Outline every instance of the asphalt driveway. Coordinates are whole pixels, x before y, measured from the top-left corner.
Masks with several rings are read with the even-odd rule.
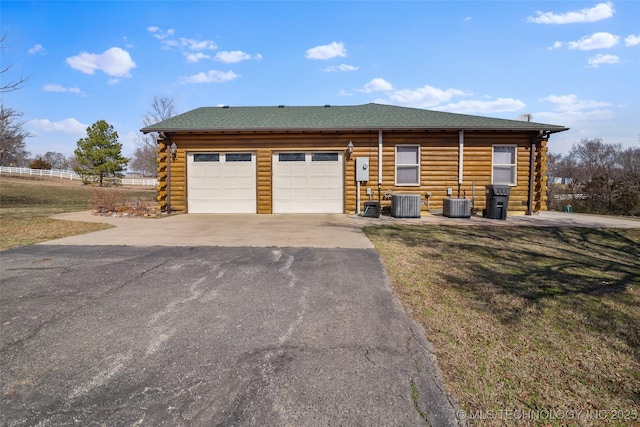
[[[225,426],[426,425],[456,425],[455,411],[438,376],[430,346],[424,337],[424,331],[406,315],[388,285],[381,262],[373,249],[265,247],[67,246],[51,244],[19,248],[2,252],[0,291],[0,385],[1,389],[0,424],[10,426],[35,425],[118,425]]]
[[[284,426],[457,425],[455,404],[450,400],[438,374],[435,359],[422,328],[410,319],[394,296],[379,258],[360,226],[403,223],[422,224],[462,224],[490,227],[514,225],[638,227],[640,221],[548,213],[532,217],[509,217],[507,221],[451,219],[433,215],[414,220],[374,219],[340,215],[243,216],[182,215],[156,220],[96,217],[85,212],[61,215],[59,219],[110,222],[116,228],[0,252],[0,424],[10,426],[35,425],[61,425]]]

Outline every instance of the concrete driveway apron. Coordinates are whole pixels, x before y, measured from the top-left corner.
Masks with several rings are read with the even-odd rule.
[[[446,393],[424,330],[407,316],[392,292],[380,259],[356,224],[344,216],[292,218],[260,217],[238,219],[236,224],[228,218],[184,215],[181,226],[171,223],[179,217],[156,220],[124,219],[128,225],[76,238],[70,238],[2,252],[0,291],[0,348],[2,397],[0,415],[3,425],[174,425],[197,426],[226,425],[350,425],[457,425],[455,405]],[[299,229],[312,219],[319,229],[305,236]],[[132,234],[146,239],[132,241]]]

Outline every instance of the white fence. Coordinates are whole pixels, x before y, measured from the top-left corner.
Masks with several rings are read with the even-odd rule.
[[[24,168],[0,166],[0,173],[25,175],[47,177],[74,180],[82,180],[80,175],[70,170],[47,170]],[[117,178],[116,181],[121,185],[144,186],[157,186],[159,182],[155,179],[131,178]],[[114,178],[108,178],[113,182]]]

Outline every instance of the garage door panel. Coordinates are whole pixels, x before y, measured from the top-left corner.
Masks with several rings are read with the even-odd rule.
[[[187,167],[188,183],[188,212],[193,213],[256,213],[256,169],[255,154],[251,152],[250,161],[225,161],[226,154],[220,154],[216,161],[194,161],[194,154],[189,154]],[[249,158],[249,153],[245,153],[245,157]]]
[[[288,153],[284,156],[279,155],[283,153],[274,153],[273,158],[273,213],[342,213],[344,188],[343,183],[343,162],[341,153],[329,153],[321,158],[336,159],[332,161],[313,161],[314,153],[306,152],[303,157],[300,152],[295,155]],[[304,161],[281,161],[280,158],[295,158],[299,160],[304,157]]]

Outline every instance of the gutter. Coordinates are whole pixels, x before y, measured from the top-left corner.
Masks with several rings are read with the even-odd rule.
[[[436,132],[441,131],[461,131],[460,126],[440,127],[418,127],[414,126],[402,127],[392,127],[386,126],[380,127],[374,126],[372,127],[344,127],[322,128],[305,127],[277,128],[170,128],[154,129],[144,128],[140,130],[143,134],[152,132],[193,133],[204,133],[213,132],[217,133],[258,132],[262,132],[266,133],[275,132],[337,132],[341,131],[348,132],[359,132],[388,131],[386,132],[401,131]],[[540,131],[540,126],[532,127],[465,127],[463,130],[467,132],[523,132]],[[569,128],[563,127],[556,127],[544,131],[550,134],[569,130]]]

